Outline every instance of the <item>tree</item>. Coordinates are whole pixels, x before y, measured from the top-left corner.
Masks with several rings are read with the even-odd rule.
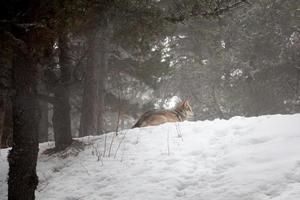
[[[14,27],[13,31],[1,30],[1,35],[5,42],[1,42],[9,53],[10,51],[10,56],[6,56],[6,59],[11,59],[12,65],[12,71],[13,79],[12,83],[14,91],[12,108],[13,114],[13,144],[8,157],[9,164],[8,195],[8,199],[34,199],[34,194],[38,181],[36,173],[36,165],[38,150],[38,128],[39,112],[38,101],[36,97],[37,91],[37,85],[39,77],[39,66],[37,60],[43,57],[44,49],[39,45],[42,43],[47,43],[47,39],[44,40],[38,39],[37,34],[44,33],[44,28],[33,25],[29,25],[26,32],[25,30],[17,24],[12,23],[7,25],[12,28]],[[31,43],[32,40],[38,41],[35,43]],[[22,20],[20,23],[28,22]],[[19,36],[17,39],[15,35]]]
[[[83,14],[82,11],[86,7],[85,1],[71,1],[66,0],[55,4],[53,10],[58,11],[58,15],[50,19],[51,21],[56,19],[56,17],[61,17],[55,21],[54,31],[55,33],[55,38],[52,44],[52,48],[49,53],[51,58],[45,63],[44,78],[45,83],[49,94],[39,93],[39,98],[44,101],[51,104],[53,109],[52,121],[55,145],[55,149],[51,150],[59,151],[64,149],[72,143],[71,122],[70,87],[76,82],[73,75],[74,65],[72,58],[71,46],[72,34],[77,28],[81,26],[80,19],[76,15]],[[61,10],[65,12],[59,12]]]
[[[11,146],[12,142],[12,107],[12,98],[11,100],[12,94],[12,82],[11,78],[12,74],[12,50],[7,47],[7,43],[2,42],[1,44],[0,42],[0,48],[2,49],[0,55],[0,67],[1,65],[0,72],[0,148],[5,148]]]
[[[159,34],[156,32],[160,27],[160,19],[159,10],[155,3],[147,1],[141,1],[138,3],[129,0],[127,1],[115,1],[114,3],[100,4],[93,12],[95,20],[92,33],[89,37],[88,41],[89,47],[89,51],[88,61],[86,69],[84,90],[80,130],[80,136],[84,136],[97,133],[100,134],[104,132],[105,88],[106,79],[109,75],[109,71],[112,70],[112,63],[119,63],[127,59],[124,63],[128,63],[132,60],[134,64],[141,63],[141,58],[145,58],[150,55],[150,43],[154,41]],[[128,66],[124,67],[117,66],[114,70],[129,73]],[[99,9],[105,12],[97,12]],[[147,23],[143,23],[147,20]],[[127,56],[121,56],[125,54]]]
[[[96,41],[90,39],[88,43],[90,44],[89,49],[88,55],[89,55],[87,63],[85,76],[84,81],[84,90],[81,111],[80,129],[79,136],[83,136],[92,135],[96,133],[97,131],[98,101],[97,103],[98,98],[97,97],[98,87],[97,74],[98,76],[97,69],[97,64],[99,61],[98,59],[99,57],[96,52],[97,52],[97,46],[98,48]]]
[[[22,199],[27,200],[35,198],[35,192],[38,182],[38,178],[36,172],[36,167],[38,151],[38,139],[39,109],[37,94],[37,88],[40,77],[41,67],[51,51],[55,40],[55,34],[57,18],[62,12],[57,10],[55,6],[57,2],[53,1],[45,6],[42,1],[36,0],[30,1],[13,1],[7,2],[1,9],[0,27],[1,45],[5,53],[0,55],[1,65],[11,63],[12,68],[13,106],[12,104],[13,118],[13,144],[8,156],[9,166],[8,191],[8,200]]]
[[[38,107],[38,101],[36,98],[36,90],[38,78],[37,72],[38,70],[37,64],[22,52],[18,52],[14,57],[13,71],[14,73],[14,87],[16,92],[13,103],[13,146],[8,158],[9,164],[9,175],[8,184],[9,188],[8,195],[8,199],[34,199],[34,193],[38,183],[38,178],[36,174],[36,166],[38,150],[38,120],[39,116]]]
[[[60,35],[58,42],[59,52],[60,50],[59,59],[60,71],[61,73],[60,78],[54,89],[53,88],[54,95],[52,103],[53,103],[53,124],[55,144],[56,150],[60,150],[64,149],[72,143],[71,126],[70,106],[69,99],[69,86],[71,79],[71,66],[69,54],[68,41],[68,36],[64,33]]]
[[[171,61],[177,69],[172,78],[166,80],[164,85],[171,85],[169,95],[192,96],[196,119],[228,118],[236,115],[253,116],[267,114],[297,112],[298,88],[299,88],[297,62],[297,52],[299,38],[295,18],[295,1],[283,1],[271,2],[263,1],[255,1],[249,6],[226,13],[212,19],[203,19],[195,18],[179,25],[176,31],[177,37],[170,38],[170,46],[174,46],[169,53]]]

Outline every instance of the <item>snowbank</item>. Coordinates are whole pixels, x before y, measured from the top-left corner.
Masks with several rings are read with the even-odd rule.
[[[175,123],[165,124],[160,126],[122,131],[118,136],[114,138],[109,158],[108,156],[112,135],[97,137],[87,137],[80,140],[86,144],[83,151],[79,145],[69,149],[63,153],[49,156],[40,153],[38,162],[38,173],[40,181],[36,194],[37,199],[46,200],[111,200],[174,200],[178,199],[191,200],[263,200],[267,199],[280,200],[300,200],[300,114],[293,115],[279,115],[255,117],[251,118],[235,117],[229,120],[221,120]],[[7,171],[6,150],[2,150],[0,156],[0,199],[6,199],[7,193],[6,177]],[[51,143],[40,144],[40,152],[54,145]]]

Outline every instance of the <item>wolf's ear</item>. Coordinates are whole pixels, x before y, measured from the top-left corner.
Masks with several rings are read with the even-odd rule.
[[[182,101],[182,106],[186,107],[188,105],[188,101],[187,100],[183,100],[185,101]]]

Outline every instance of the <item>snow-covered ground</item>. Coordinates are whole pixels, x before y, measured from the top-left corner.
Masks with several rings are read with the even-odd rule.
[[[46,200],[172,200],[180,199],[189,200],[263,200],[267,199],[280,200],[300,200],[300,114],[293,115],[279,115],[255,117],[251,118],[235,117],[229,120],[222,120],[174,123],[165,124],[160,126],[122,131],[113,141],[109,158],[108,155],[111,141],[113,134],[99,137],[88,137],[81,139],[85,144],[83,151],[78,145],[62,153],[49,156],[40,153],[38,163],[38,173],[40,181],[36,194],[37,199]],[[0,199],[7,199],[6,175],[8,170],[6,159],[7,150],[2,150],[0,156]],[[40,152],[54,145],[51,143],[40,144]],[[106,137],[106,151],[104,147]]]

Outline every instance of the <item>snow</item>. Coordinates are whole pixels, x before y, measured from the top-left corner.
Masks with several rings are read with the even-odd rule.
[[[36,194],[37,199],[46,200],[92,200],[96,199],[107,200],[174,200],[178,199],[191,200],[296,200],[300,199],[300,114],[292,115],[273,115],[248,118],[240,117],[235,117],[229,120],[200,121],[194,122],[170,123],[154,127],[148,127],[122,131],[113,141],[110,158],[108,154],[113,133],[104,136],[88,137],[77,140],[85,143],[83,151],[80,144],[68,149],[63,153],[51,155],[41,154],[45,149],[53,147],[53,143],[44,143],[40,145],[40,151],[37,169],[40,181]],[[6,175],[8,170],[6,159],[7,149],[0,151],[0,199],[7,199]],[[104,156],[104,145],[106,148]]]

